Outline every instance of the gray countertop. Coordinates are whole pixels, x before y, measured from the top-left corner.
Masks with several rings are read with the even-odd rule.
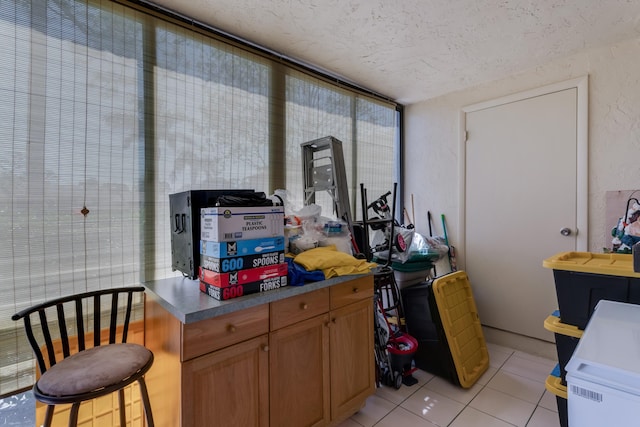
[[[318,282],[311,282],[301,286],[286,286],[281,288],[223,301],[219,301],[201,292],[199,288],[199,281],[181,277],[170,278],[142,283],[147,288],[147,297],[152,299],[163,307],[184,324],[188,324],[259,305],[279,300],[348,281],[364,275],[348,275],[333,278]]]

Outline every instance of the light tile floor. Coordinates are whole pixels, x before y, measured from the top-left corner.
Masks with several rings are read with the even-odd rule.
[[[490,358],[490,365],[486,373],[469,389],[458,387],[446,380],[423,371],[417,371],[412,375],[420,382],[412,386],[403,386],[397,390],[382,385],[368,400],[364,408],[338,427],[446,427],[508,427],[512,426],[531,427],[560,427],[555,395],[545,390],[544,382],[557,362],[487,342]],[[15,426],[34,425],[35,406],[29,393],[0,400],[0,425]]]
[[[545,389],[545,380],[558,362],[487,342],[490,359],[490,367],[470,389],[463,389],[446,380],[423,371],[417,371],[412,375],[420,382],[412,386],[402,386],[398,390],[384,386],[377,389],[375,394],[369,397],[364,408],[343,423],[339,427],[485,427],[560,427],[555,395]]]

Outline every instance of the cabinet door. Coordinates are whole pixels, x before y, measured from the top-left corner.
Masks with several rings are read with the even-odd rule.
[[[269,397],[268,392],[268,335],[261,336],[191,360],[183,364],[182,392],[182,413],[183,427],[216,426],[229,427],[268,426]]]
[[[329,318],[327,313],[272,332],[270,338],[270,427],[321,426],[328,424],[330,417],[329,390]]]
[[[368,298],[361,301],[330,312],[331,385],[331,410],[332,420],[342,417],[347,413],[353,413],[360,409],[366,398],[375,391],[374,351],[373,342],[373,300]]]

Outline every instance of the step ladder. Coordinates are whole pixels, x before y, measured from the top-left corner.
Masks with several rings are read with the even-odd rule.
[[[349,199],[345,165],[341,141],[331,136],[327,136],[301,144],[304,185],[304,205],[315,203],[315,196],[317,192],[324,191],[328,192],[334,203],[335,215],[347,223],[352,237],[353,230],[351,210]]]

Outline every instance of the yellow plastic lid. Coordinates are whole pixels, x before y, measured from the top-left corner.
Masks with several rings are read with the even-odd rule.
[[[445,335],[447,340],[460,385],[464,388],[470,388],[487,369],[489,365],[489,356],[477,310],[467,275],[464,271],[459,271],[434,279],[432,283],[432,288]]]
[[[545,382],[545,388],[551,393],[557,396],[562,398],[567,399],[568,395],[567,394],[567,387],[561,383],[561,378],[557,376],[553,375],[549,375]]]
[[[584,331],[579,329],[577,326],[569,325],[565,324],[561,322],[559,317],[554,315],[549,315],[544,322],[544,328],[549,331],[560,334],[577,338],[581,338]]]
[[[640,278],[640,272],[634,272],[633,265],[633,256],[630,254],[619,254],[617,253],[603,254],[587,252],[563,252],[546,259],[543,262],[543,267],[558,270],[562,270],[629,277],[636,277]]]

